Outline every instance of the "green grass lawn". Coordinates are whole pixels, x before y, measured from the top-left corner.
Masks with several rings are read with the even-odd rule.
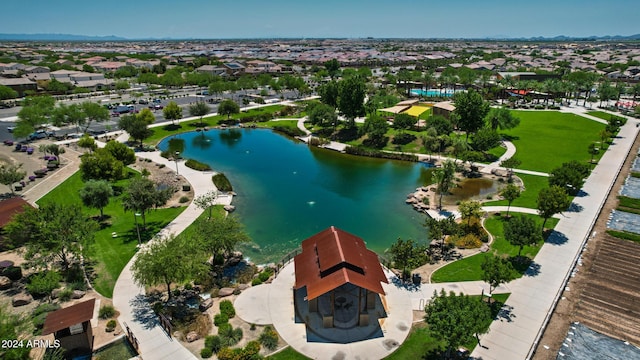
[[[153,134],[144,140],[145,144],[155,145],[167,136],[194,130],[202,123],[208,127],[217,126],[221,120],[226,120],[227,116],[217,115],[215,116],[208,116],[203,118],[202,121],[199,119],[183,122],[174,126],[170,124],[165,126],[151,128]],[[257,116],[261,114],[268,113],[272,114],[283,109],[284,105],[272,105],[264,107],[248,110],[232,115],[230,119],[240,119]]]
[[[482,274],[481,265],[485,256],[493,256],[493,253],[482,253],[453,262],[441,268],[432,274],[431,280],[435,283],[442,282],[471,281],[482,280]],[[485,227],[494,236],[494,241],[491,245],[492,252],[500,255],[512,257],[517,255],[519,248],[510,244],[504,237],[503,224],[508,220],[504,217],[494,215],[485,220]],[[534,246],[525,246],[521,254],[533,259],[543,244],[542,239]],[[520,214],[521,216],[530,217],[536,220],[536,223],[541,227],[543,219],[536,215],[526,214]],[[554,228],[559,220],[554,218],[550,218],[545,225],[546,228]],[[527,269],[520,269],[520,275]]]
[[[507,150],[506,148],[501,146],[497,146],[486,152],[491,155],[492,155],[497,159],[501,157],[506,151]]]
[[[599,111],[588,111],[587,114],[592,116],[597,117],[606,121],[609,121],[613,115],[605,112]]]
[[[95,289],[101,294],[107,297],[112,297],[114,285],[121,271],[134,254],[138,242],[134,216],[131,212],[125,213],[122,206],[121,194],[111,198],[109,205],[104,209],[104,213],[107,218],[103,223],[104,227],[95,233],[95,241],[90,258],[95,261],[93,269],[96,278],[92,281]],[[66,204],[82,204],[77,191],[84,185],[79,171],[38,201],[38,204],[44,204],[48,202],[54,202]],[[181,213],[186,207],[153,210],[147,214],[147,229],[141,232],[141,238],[143,242],[148,240]],[[84,207],[83,216],[91,217],[99,215],[99,211]],[[125,179],[113,184],[116,189],[123,189],[129,180]],[[130,170],[134,176],[139,176],[134,171]],[[114,238],[111,233],[115,232],[118,236]]]
[[[259,127],[263,127],[272,128],[275,126],[280,126],[284,127],[297,128],[297,120],[270,120],[270,121],[262,123],[258,123],[257,126]]]
[[[598,134],[606,125],[572,114],[553,111],[513,111],[514,115],[521,119],[520,125],[514,129],[506,130],[501,132],[513,142],[517,149],[516,157],[523,162],[518,168],[544,172],[548,172],[566,162],[573,160],[581,162],[587,162],[591,159],[587,151],[589,143],[601,141]]]
[[[291,347],[287,347],[287,348],[275,354],[266,357],[269,359],[272,360],[308,360],[309,358],[299,353],[292,348]]]
[[[526,174],[514,174],[524,181],[525,190],[521,192],[520,197],[513,201],[512,206],[531,208],[537,208],[537,198],[540,190],[549,186],[547,177],[538,176]],[[483,203],[484,206],[507,206],[508,202],[505,200],[497,200]]]

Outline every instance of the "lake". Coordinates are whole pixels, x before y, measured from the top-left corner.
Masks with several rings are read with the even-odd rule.
[[[185,140],[181,157],[194,159],[208,164],[216,171],[225,173],[238,195],[233,200],[237,214],[255,244],[241,248],[246,257],[257,263],[279,261],[283,255],[299,246],[302,240],[332,225],[363,238],[369,248],[381,254],[398,238],[425,241],[427,237],[424,225],[425,215],[420,214],[404,203],[406,195],[418,186],[425,185],[430,178],[430,170],[425,164],[353,156],[313,147],[268,130],[258,129],[228,129],[185,133],[170,137]],[[158,146],[166,151],[170,138],[166,138]]]

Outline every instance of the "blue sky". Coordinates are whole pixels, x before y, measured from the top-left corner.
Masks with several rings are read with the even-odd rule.
[[[0,33],[58,33],[84,35],[114,35],[129,38],[234,38],[279,37],[413,37],[421,38],[442,37],[448,38],[500,36],[504,37],[618,35],[630,35],[640,33],[638,18],[640,14],[640,0],[612,0],[606,1],[580,0],[437,0],[325,0],[312,2],[307,0],[182,0],[79,1],[75,0],[8,0],[0,8]]]

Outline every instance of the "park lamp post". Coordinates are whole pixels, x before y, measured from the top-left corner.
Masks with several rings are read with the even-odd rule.
[[[179,176],[178,163],[179,158],[180,154],[180,152],[178,151],[175,152],[175,157],[174,157],[176,165],[176,176]]]
[[[134,213],[134,218],[137,232],[138,242],[138,247],[142,246],[141,245],[141,238],[138,221],[137,219],[141,216],[141,213],[136,213],[138,212]]]

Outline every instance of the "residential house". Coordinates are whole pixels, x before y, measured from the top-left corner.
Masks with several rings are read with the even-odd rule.
[[[19,97],[25,96],[25,92],[30,91],[37,91],[37,84],[36,82],[25,77],[13,78],[6,78],[2,77],[0,80],[0,84],[8,87],[12,89],[17,92]]]

